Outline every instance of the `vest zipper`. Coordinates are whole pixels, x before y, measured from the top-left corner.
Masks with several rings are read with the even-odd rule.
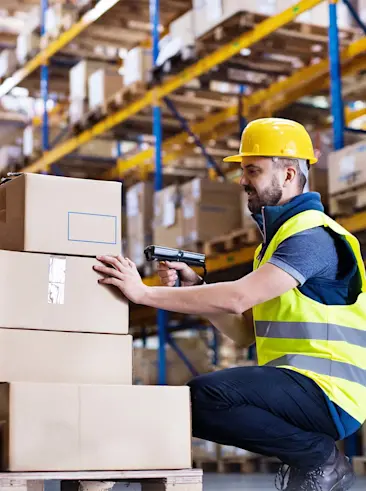
[[[264,244],[266,244],[266,226],[265,219],[264,208],[266,207],[262,206],[261,210],[263,221],[263,234]]]

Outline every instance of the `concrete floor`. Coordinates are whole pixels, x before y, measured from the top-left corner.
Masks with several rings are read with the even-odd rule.
[[[275,475],[269,475],[257,474],[253,475],[231,474],[214,474],[204,473],[204,491],[259,491],[275,491],[274,480]],[[359,478],[351,491],[366,491],[366,478]]]

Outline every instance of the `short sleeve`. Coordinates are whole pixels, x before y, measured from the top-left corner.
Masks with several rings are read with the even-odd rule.
[[[308,279],[315,277],[334,280],[337,276],[338,266],[338,256],[334,238],[322,227],[317,227],[303,231],[288,238],[280,244],[268,262],[274,265],[285,271],[298,281],[301,287]]]

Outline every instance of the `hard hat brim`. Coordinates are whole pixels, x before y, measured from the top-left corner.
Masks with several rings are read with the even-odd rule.
[[[274,155],[268,156],[259,156],[258,154],[252,153],[246,153],[242,154],[238,154],[231,156],[225,157],[222,162],[230,162],[241,163],[243,158],[244,157],[278,157]],[[314,164],[318,162],[318,159],[314,157],[310,158],[298,157],[297,158],[303,158],[309,162],[309,164]],[[295,158],[297,157],[283,157],[281,158]],[[280,159],[281,157],[282,156],[278,156]]]

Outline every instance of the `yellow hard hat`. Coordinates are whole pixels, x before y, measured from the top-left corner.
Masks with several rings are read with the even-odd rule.
[[[304,126],[294,121],[280,118],[265,118],[252,121],[247,125],[242,134],[239,154],[225,158],[223,162],[241,162],[243,157],[249,156],[260,157],[277,157],[305,159],[311,164],[315,164],[318,160],[315,156],[311,139]]]

